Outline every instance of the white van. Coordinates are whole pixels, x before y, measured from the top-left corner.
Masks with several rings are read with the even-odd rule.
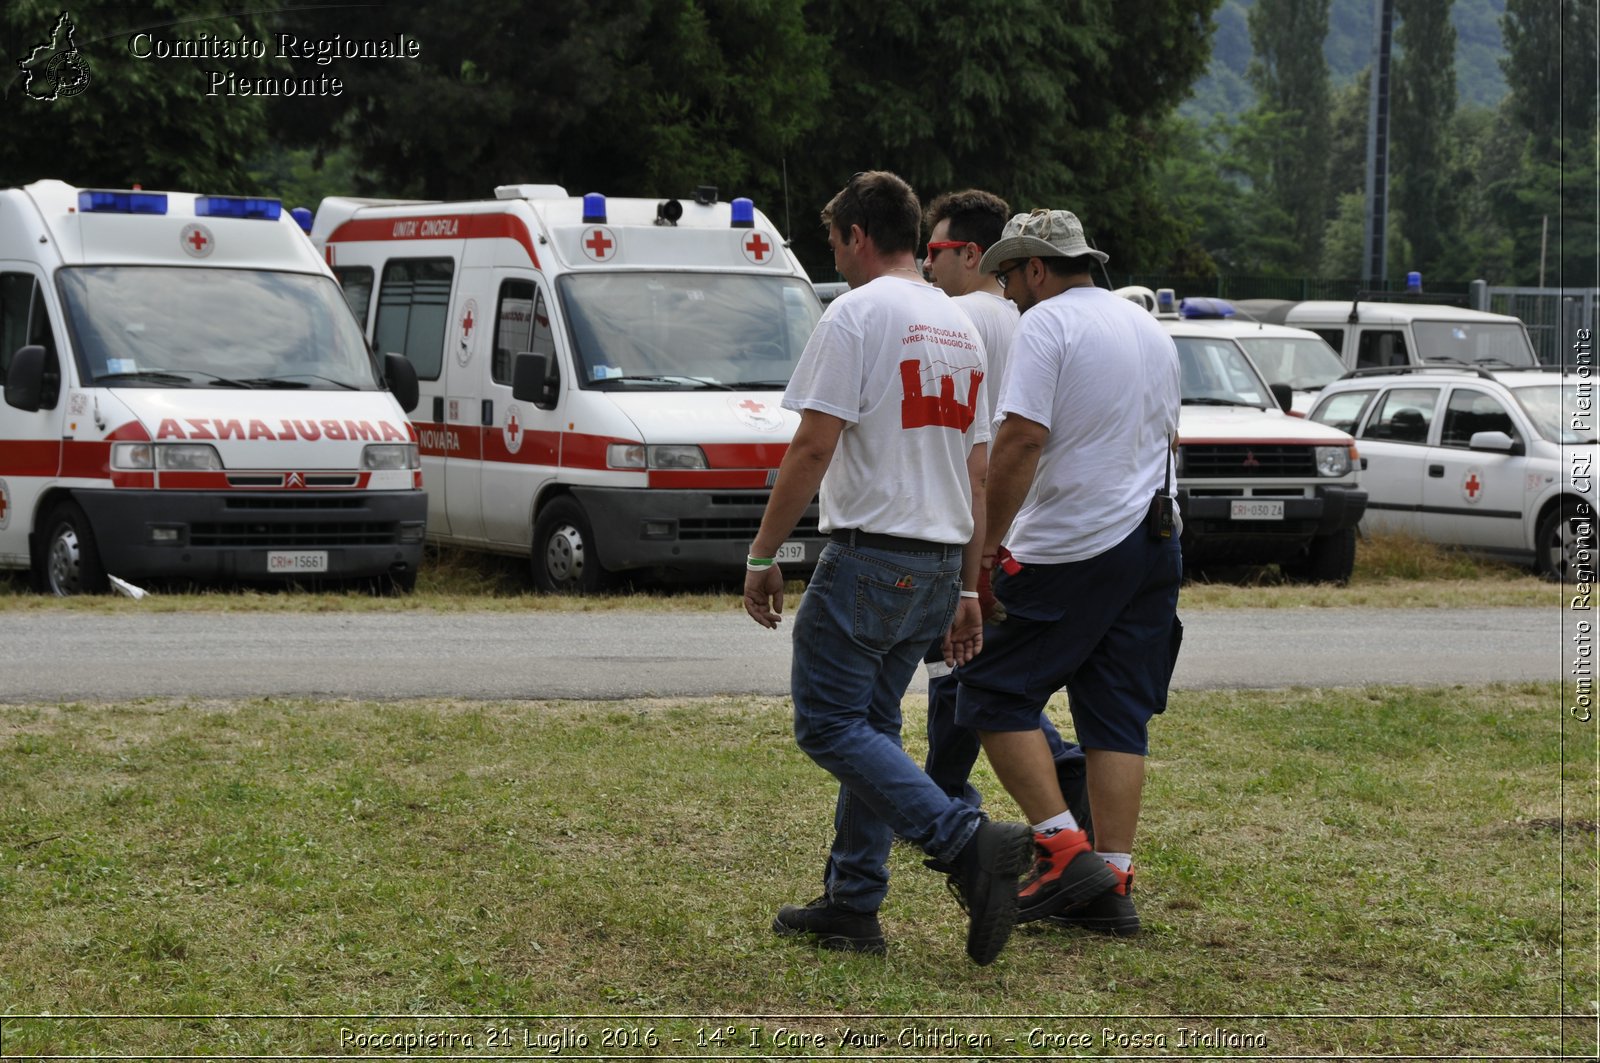
[[[1523,322],[1516,317],[1438,304],[1398,302],[1312,300],[1299,302],[1261,299],[1234,302],[1242,316],[1269,323],[1292,326],[1316,332],[1338,353],[1347,370],[1419,364],[1450,363],[1489,369],[1532,368],[1540,364]]]
[[[0,191],[0,360],[5,402],[0,408],[0,567],[32,568],[39,588],[61,595],[103,591],[115,579],[361,579],[404,590],[414,584],[423,546],[426,505],[415,438],[402,406],[415,400],[416,380],[403,360],[375,361],[318,252],[276,200],[135,190],[78,189],[56,180]]]
[[[319,205],[312,232],[377,349],[408,357],[420,380],[421,402],[414,415],[429,492],[428,535],[433,541],[531,558],[535,583],[542,590],[588,592],[620,572],[654,570],[737,576],[760,521],[772,482],[799,420],[778,402],[822,309],[803,270],[769,220],[748,199],[720,202],[715,189],[702,187],[689,201],[572,196],[556,185],[499,186],[493,199],[448,203],[329,198]],[[814,503],[778,555],[788,572],[812,568],[823,546]]]

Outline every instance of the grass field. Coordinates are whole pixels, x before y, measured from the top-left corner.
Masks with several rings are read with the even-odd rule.
[[[895,849],[883,959],[824,953],[774,936],[767,927],[777,905],[815,896],[832,821],[829,779],[794,748],[783,701],[572,703],[145,702],[0,708],[0,979],[0,1055],[396,1055],[395,1036],[420,1036],[409,1055],[617,1058],[642,1055],[894,1058],[1113,1055],[1393,1056],[1473,1058],[1596,1053],[1596,813],[1594,725],[1571,720],[1554,683],[1480,688],[1180,692],[1155,727],[1137,893],[1147,933],[1128,942],[1048,930],[1021,930],[992,968],[974,968],[963,955],[964,917],[914,851]],[[997,817],[1016,813],[982,765],[978,777]],[[908,701],[908,743],[916,750],[920,708]]]

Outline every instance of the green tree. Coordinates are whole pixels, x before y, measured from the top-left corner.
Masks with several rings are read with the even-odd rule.
[[[1247,18],[1255,55],[1248,74],[1258,96],[1252,115],[1264,128],[1246,142],[1261,178],[1256,188],[1262,200],[1290,222],[1284,258],[1275,263],[1279,268],[1306,275],[1316,269],[1325,222],[1332,209],[1328,196],[1329,78],[1322,47],[1328,31],[1329,0],[1259,0]]]
[[[1390,144],[1390,170],[1394,183],[1393,204],[1402,217],[1401,229],[1412,251],[1411,267],[1430,273],[1438,266],[1457,212],[1445,163],[1451,149],[1447,142],[1456,101],[1454,57],[1456,34],[1449,17],[1452,0],[1396,0],[1396,14],[1400,22],[1394,37],[1400,54],[1393,71],[1393,101]]]
[[[86,186],[159,188],[226,193],[268,193],[252,177],[246,161],[268,143],[264,97],[226,95],[210,82],[211,71],[258,78],[285,72],[272,58],[199,60],[139,58],[150,46],[133,47],[135,33],[148,32],[153,40],[191,38],[203,33],[225,40],[262,37],[262,23],[219,1],[132,3],[90,0],[70,5],[71,43],[89,78],[78,94],[45,101],[30,96],[29,74],[18,67],[35,58],[35,49],[48,43],[62,11],[61,4],[14,0],[0,9],[0,74],[8,116],[0,147],[0,187],[51,177]]]
[[[856,170],[883,168],[902,174],[925,199],[952,188],[979,186],[999,193],[1018,211],[1040,206],[1067,207],[1081,213],[1090,236],[1121,269],[1157,268],[1188,243],[1182,222],[1156,194],[1156,169],[1172,146],[1167,119],[1207,62],[1210,15],[1218,0],[1152,0],[1131,17],[1104,0],[1017,0],[1001,12],[980,0],[821,0],[806,9],[812,32],[830,39],[828,120],[806,137],[797,165],[796,202],[806,202],[810,217],[795,226],[814,273],[827,269],[820,231],[808,223],[819,206]]]

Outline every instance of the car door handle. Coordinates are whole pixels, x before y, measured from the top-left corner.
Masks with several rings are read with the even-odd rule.
[[[1443,478],[1445,470],[1443,464],[1433,464],[1428,466],[1428,476],[1436,478]]]

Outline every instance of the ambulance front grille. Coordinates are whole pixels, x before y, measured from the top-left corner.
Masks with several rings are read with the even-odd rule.
[[[1284,477],[1316,477],[1316,459],[1311,445],[1249,444],[1184,444],[1183,449],[1183,467],[1181,475],[1185,478]]]
[[[190,526],[189,543],[196,548],[264,548],[277,549],[391,545],[399,542],[399,526],[393,522],[363,521],[312,521],[290,522],[195,523]]]
[[[357,510],[367,508],[368,500],[358,496],[345,495],[333,496],[320,496],[315,494],[295,492],[291,493],[260,494],[250,493],[224,499],[225,509],[232,511],[292,510],[302,511]]]

